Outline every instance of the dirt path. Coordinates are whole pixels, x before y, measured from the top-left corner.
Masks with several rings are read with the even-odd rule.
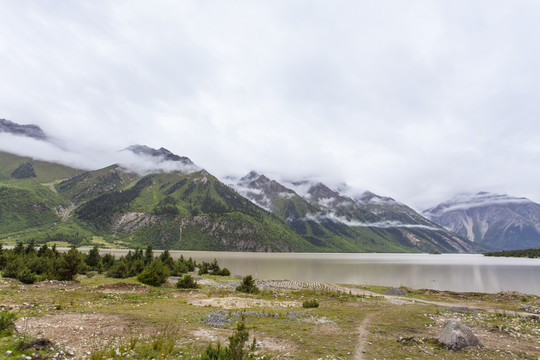
[[[452,302],[418,299],[399,296],[379,294],[366,290],[335,285],[329,285],[330,288],[343,293],[348,293],[352,295],[369,296],[375,296],[382,297],[396,304],[411,303],[419,303],[439,306],[444,307],[464,307],[481,312],[484,312],[506,314],[513,316],[530,317],[539,316],[531,313],[509,310],[502,309],[486,306],[477,305],[469,303]]]
[[[374,314],[368,314],[362,321],[359,325],[357,329],[358,337],[358,343],[355,351],[354,360],[363,360],[364,358],[365,349],[367,342],[367,337],[369,334],[367,327],[369,324],[373,315]]]

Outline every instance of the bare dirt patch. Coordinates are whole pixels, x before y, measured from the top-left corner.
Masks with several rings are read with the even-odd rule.
[[[107,284],[99,286],[96,289],[100,292],[107,294],[144,294],[150,292],[147,286],[141,284],[125,283],[114,283],[112,284]]]
[[[134,324],[119,316],[110,314],[94,314],[67,313],[57,315],[18,319],[15,324],[17,331],[29,334],[36,337],[44,337],[51,340],[55,343],[61,345],[78,358],[79,357],[93,350],[120,343],[132,336],[137,336],[142,329],[138,328]]]
[[[287,308],[300,307],[299,303],[295,301],[273,301],[258,299],[235,297],[225,297],[223,298],[193,299],[188,300],[188,303],[195,306],[204,306],[219,307],[225,309],[238,309],[260,307]]]
[[[231,330],[219,330],[213,329],[202,328],[192,331],[192,338],[196,340],[202,340],[214,343],[220,342],[222,344],[227,344],[227,338],[234,332]]]

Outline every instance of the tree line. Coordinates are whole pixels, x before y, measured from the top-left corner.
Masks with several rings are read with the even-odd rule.
[[[221,268],[215,259],[210,263],[204,262],[198,263],[191,258],[185,259],[183,255],[175,261],[167,249],[158,256],[154,256],[151,244],[144,250],[138,248],[117,259],[111,254],[101,255],[97,246],[93,248],[86,254],[81,253],[73,246],[68,252],[60,253],[54,244],[51,248],[46,244],[41,245],[37,250],[33,240],[25,245],[20,241],[12,250],[4,249],[0,243],[0,269],[4,277],[17,279],[23,283],[30,284],[45,280],[74,280],[77,274],[102,273],[111,278],[122,278],[135,277],[144,284],[155,286],[159,286],[165,282],[169,276],[185,276],[179,280],[178,287],[196,287],[197,285],[187,273],[199,268],[199,274],[209,274],[225,276],[231,275],[227,268]]]
[[[484,253],[484,256],[508,257],[520,257],[535,258],[539,258],[540,256],[540,248],[530,248],[532,249],[513,250],[509,250],[493,252],[488,252]]]

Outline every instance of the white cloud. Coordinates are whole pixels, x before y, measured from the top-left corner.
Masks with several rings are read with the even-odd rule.
[[[304,219],[319,222],[326,220],[329,220],[337,223],[341,223],[351,227],[364,227],[387,228],[419,228],[428,230],[441,231],[440,228],[417,224],[408,224],[390,220],[386,221],[375,222],[369,223],[361,222],[354,220],[349,220],[345,218],[331,212],[325,214],[321,213],[315,214],[310,214],[306,215]]]
[[[482,192],[477,194],[462,194],[455,196],[452,200],[442,203],[440,207],[430,209],[425,211],[427,215],[434,216],[439,216],[444,213],[459,210],[466,210],[479,207],[495,205],[522,204],[531,203],[530,199],[522,198],[518,198],[505,195]]]
[[[532,35],[540,32],[540,3],[525,0],[478,3],[463,0],[356,2],[317,1],[259,2],[142,1],[112,2],[103,0],[62,2],[25,0],[0,3],[0,75],[3,85],[0,89],[0,116],[19,123],[35,123],[81,156],[77,161],[88,167],[103,163],[101,156],[137,143],[167,148],[218,175],[243,174],[252,169],[290,179],[315,178],[333,184],[345,181],[355,189],[371,190],[417,208],[425,208],[458,192],[490,191],[515,194],[540,201],[538,186],[540,129],[538,95],[540,48]]]

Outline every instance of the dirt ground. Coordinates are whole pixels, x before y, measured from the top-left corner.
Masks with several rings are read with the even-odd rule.
[[[438,348],[428,341],[435,339],[447,320],[456,319],[467,325],[486,347],[466,354],[465,359],[538,359],[540,355],[540,324],[534,315],[515,311],[522,305],[524,294],[508,293],[493,295],[485,302],[479,299],[470,300],[465,295],[441,292],[422,298],[382,295],[359,287],[281,280],[256,282],[263,291],[257,295],[248,295],[235,292],[228,280],[205,279],[201,288],[190,290],[179,290],[174,287],[153,288],[134,282],[110,283],[111,279],[97,276],[91,279],[82,278],[80,282],[44,282],[32,285],[25,285],[9,280],[0,279],[0,304],[4,302],[6,309],[17,312],[16,330],[20,333],[48,339],[77,359],[87,357],[93,350],[115,347],[134,338],[152,338],[166,325],[179,330],[176,344],[200,353],[200,348],[191,349],[194,342],[203,348],[209,343],[226,345],[234,329],[234,321],[223,327],[202,320],[211,313],[224,312],[273,314],[278,316],[264,316],[246,315],[250,338],[257,338],[257,352],[282,359],[393,359],[398,353],[402,358],[421,359],[441,358],[456,360],[461,354]],[[315,309],[303,309],[302,301],[316,296],[321,305]],[[468,307],[472,312],[448,311],[448,307]],[[540,306],[539,297],[530,297],[530,306]],[[60,309],[56,308],[58,299],[63,299]],[[401,337],[406,338],[402,349],[399,342]]]
[[[133,323],[122,317],[109,314],[97,314],[63,313],[63,314],[43,316],[41,317],[24,317],[17,320],[15,324],[17,331],[29,334],[36,337],[44,337],[65,348],[69,354],[79,357],[86,354],[87,355],[94,349],[101,347],[113,345],[125,341],[134,336],[137,337],[149,331],[142,328],[137,328]]]
[[[250,298],[232,297],[220,297],[218,298],[211,298],[203,299],[199,298],[189,299],[188,303],[195,306],[206,306],[219,307],[225,309],[240,309],[260,307],[285,308],[300,307],[301,303],[294,301],[274,301]]]

